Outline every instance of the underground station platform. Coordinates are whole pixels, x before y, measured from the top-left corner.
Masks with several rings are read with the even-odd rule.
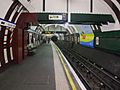
[[[75,72],[72,68],[69,63],[65,61],[65,57],[63,55],[59,50],[55,44],[52,41],[48,44],[44,44],[37,49],[35,55],[31,56],[24,60],[21,64],[17,65],[14,65],[9,68],[5,71],[0,74],[0,90],[86,90],[83,88],[85,88],[81,81],[78,78]],[[80,85],[82,86],[79,86]]]

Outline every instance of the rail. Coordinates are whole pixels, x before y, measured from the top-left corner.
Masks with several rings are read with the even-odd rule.
[[[98,67],[96,64],[91,62],[92,61],[87,58],[89,57],[84,57],[77,52],[73,49],[64,47],[65,48],[61,48],[61,47],[59,44],[58,46],[62,51],[63,53],[69,61],[74,68],[77,73],[83,78],[84,78],[85,82],[92,88],[90,89],[101,90],[119,90],[120,88],[120,80],[115,77],[112,76],[108,73],[102,68]]]

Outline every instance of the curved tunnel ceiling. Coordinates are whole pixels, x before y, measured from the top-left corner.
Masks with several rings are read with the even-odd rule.
[[[46,12],[51,11],[56,12],[54,11],[61,12],[67,12],[67,9],[69,9],[70,13],[71,11],[74,12],[83,12],[81,11],[86,12],[90,12],[91,11],[90,8],[91,7],[90,4],[91,3],[90,0],[84,1],[86,0],[77,0],[71,1],[73,0],[68,0],[68,8],[67,7],[67,0],[63,1],[62,0],[58,0],[58,2],[56,2],[56,5],[52,5],[51,7],[51,3],[55,2],[55,0],[45,0],[45,4],[43,7],[43,0],[33,0],[32,2],[31,0],[31,5],[33,5],[33,6],[37,12],[42,12],[44,7]],[[119,10],[116,5],[115,2],[120,4],[120,1],[119,0],[94,0],[93,3],[95,3],[97,1],[98,3],[102,2],[106,2],[109,6],[114,12],[118,18],[119,19],[118,15],[120,15],[115,12]],[[82,9],[79,8],[77,7],[78,5],[83,7]],[[99,5],[99,8],[103,8],[104,10],[104,7],[100,7]],[[24,0],[20,0],[18,1],[22,1]],[[92,10],[93,12],[95,11],[93,10]],[[47,9],[50,8],[52,9]],[[59,5],[59,9],[58,7]]]
[[[114,0],[103,0],[105,2],[109,5],[110,8],[113,10],[118,19],[120,24],[120,11],[119,11],[118,6],[116,6],[116,4],[113,2]],[[27,8],[31,8],[32,7],[32,9],[31,10],[29,9],[28,10],[30,10],[31,12],[35,10],[35,8],[34,5],[32,5],[33,3],[34,2],[34,4],[40,2],[40,3],[42,5],[43,3],[42,3],[42,0],[34,0],[34,1],[32,1],[29,3],[28,4],[25,4],[26,2],[23,2],[23,0],[18,0],[19,1]],[[78,32],[75,26],[69,26],[69,27],[67,27],[68,30],[70,33],[76,32],[77,33]],[[6,21],[9,18],[9,15],[8,14],[10,14],[9,11],[11,9],[9,7],[8,14],[7,14],[8,16],[5,16]],[[120,4],[120,1],[118,0],[115,1],[118,2]],[[68,1],[72,3],[73,1]],[[78,2],[79,0],[74,1],[76,2],[77,1]],[[84,0],[80,0],[80,1],[84,1]],[[39,7],[44,8],[42,6]],[[29,4],[30,4],[30,7],[29,7]],[[37,7],[36,10],[38,10]],[[15,20],[12,20],[14,22]],[[52,0],[53,2],[54,0]],[[90,2],[88,2],[89,4]],[[89,10],[87,12],[89,12]],[[64,25],[62,27],[64,27]],[[17,0],[14,0],[17,1]],[[101,2],[102,0],[100,1]],[[11,8],[14,9],[14,8]],[[42,11],[42,9],[41,10]],[[15,18],[17,18],[15,17]],[[46,0],[47,1],[47,0]],[[69,3],[70,4],[70,3]],[[53,6],[54,7],[54,6]],[[88,8],[88,7],[87,7]],[[34,10],[33,10],[34,9]],[[16,15],[17,15],[17,14]],[[71,32],[72,31],[72,32]]]
[[[71,29],[67,26],[67,27],[63,24],[46,24],[44,27],[45,30],[47,27],[56,26],[54,27],[58,26],[62,27],[70,33],[68,34],[72,34],[73,33]]]
[[[57,24],[58,26],[65,28],[65,30],[67,30],[69,32],[69,34],[73,34],[73,33],[81,33],[81,32],[84,32],[84,30],[81,29],[80,26],[82,26],[82,25],[69,25],[67,27],[64,25],[63,24]],[[49,24],[44,26],[45,29],[48,27],[53,26],[54,24]],[[87,26],[90,26],[90,25],[87,25]],[[84,26],[84,25],[83,26]],[[67,29],[66,29],[67,28]]]
[[[117,17],[119,21],[120,24],[120,11],[116,5],[110,0],[104,0],[110,7],[114,12]],[[118,0],[117,0],[119,3],[120,5],[120,1]]]
[[[116,25],[109,24],[106,28],[106,26],[101,27],[103,32],[104,31],[106,30],[107,31],[111,30],[109,31],[115,30],[119,30],[120,28],[120,24],[119,26],[120,22],[120,15],[119,6],[116,5],[120,5],[120,1],[118,0],[94,0],[93,2],[93,12],[91,13],[111,13],[114,17],[116,19],[117,17],[117,20],[115,24]],[[70,10],[72,12],[79,12],[83,11],[89,13],[90,13],[90,0],[87,1],[83,0],[74,0],[76,1],[67,0],[69,1],[68,5],[69,5],[68,9],[72,9]],[[58,2],[56,2],[56,6],[54,5],[50,6],[52,5],[50,4],[56,0],[50,0],[52,1],[48,0],[45,0],[45,6],[46,6],[45,8],[45,12],[51,11],[52,12],[57,12],[55,11],[60,12],[66,12],[66,8],[67,8],[66,4],[67,4],[66,1],[63,1],[58,0]],[[41,1],[39,0],[33,0],[35,1],[31,1],[31,5],[32,3],[34,7],[35,4],[36,6],[35,5],[36,10],[38,10],[38,12],[43,12],[43,4],[42,0]],[[39,2],[40,2],[39,6],[37,3],[37,6],[36,3]],[[99,4],[100,2],[100,5],[98,5],[94,6],[95,4]],[[81,3],[82,5],[83,3],[82,7],[83,6],[81,9]],[[101,7],[101,4],[105,4],[103,5]],[[58,7],[60,5],[62,6],[60,6],[58,10]],[[105,8],[103,7],[107,7],[108,8],[103,9]],[[94,9],[96,9],[96,11],[94,12]],[[102,12],[102,8],[103,10],[104,9],[103,12]],[[76,30],[75,27],[74,30]],[[51,9],[46,9],[49,8]],[[107,28],[108,30],[105,29]],[[62,3],[64,2],[64,4]],[[79,8],[78,6],[79,4]],[[61,7],[61,11],[60,9]],[[71,8],[75,8],[73,9]],[[65,10],[63,10],[64,8]],[[51,3],[48,3],[49,2]],[[72,3],[74,4],[71,4]],[[107,12],[106,11],[107,9]]]

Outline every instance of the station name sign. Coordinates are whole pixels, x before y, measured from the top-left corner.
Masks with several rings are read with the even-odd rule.
[[[16,27],[16,24],[13,23],[0,18],[0,25],[3,26],[14,28]]]
[[[48,16],[49,20],[62,20],[62,15],[50,15]]]

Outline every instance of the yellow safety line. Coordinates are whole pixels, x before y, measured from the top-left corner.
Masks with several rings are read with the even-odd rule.
[[[60,61],[61,61],[65,71],[67,77],[71,86],[72,90],[77,90],[75,85],[71,77],[71,75],[70,75],[65,63],[64,62],[62,57],[60,53],[61,52],[59,52],[57,47],[55,47],[56,50],[60,59]]]

